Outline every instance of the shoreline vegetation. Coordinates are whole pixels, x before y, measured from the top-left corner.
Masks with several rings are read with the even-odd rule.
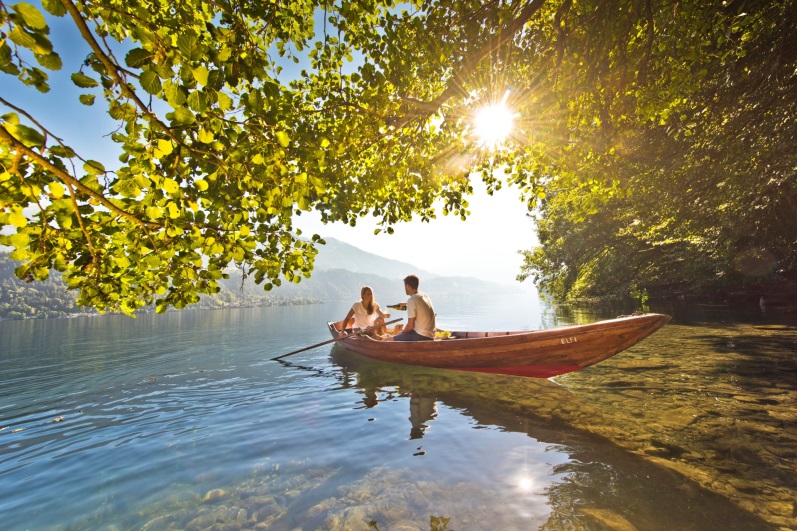
[[[14,320],[85,317],[111,315],[122,315],[121,312],[109,312],[101,313],[87,307],[77,306],[77,292],[68,291],[59,273],[53,271],[47,280],[28,283],[14,276],[14,270],[18,263],[8,258],[6,254],[0,253],[0,321]],[[319,304],[325,303],[322,299],[310,296],[278,296],[264,292],[260,294],[253,290],[238,291],[224,285],[220,292],[211,296],[203,296],[199,303],[189,306],[184,310],[212,310],[255,307]],[[143,315],[155,312],[155,306],[151,305],[136,311],[136,315]]]
[[[55,272],[45,281],[27,283],[14,275],[14,270],[18,263],[10,259],[7,254],[0,253],[0,321],[11,320],[87,317],[106,315],[122,315],[118,312],[101,313],[92,309],[76,305],[77,293],[68,291],[59,273]],[[753,306],[777,308],[784,312],[797,312],[797,281],[782,276],[766,282],[700,294],[693,293],[685,294],[660,288],[650,292],[642,304],[669,302],[753,307]],[[278,295],[274,292],[267,292],[250,283],[240,289],[240,279],[235,279],[232,274],[230,279],[222,283],[220,292],[214,295],[202,297],[199,303],[189,306],[184,310],[213,310],[242,308],[325,304],[330,298],[329,293],[315,293],[312,289],[301,294]],[[611,301],[607,299],[567,301],[577,305],[604,304]],[[155,313],[154,305],[137,310],[136,315]]]

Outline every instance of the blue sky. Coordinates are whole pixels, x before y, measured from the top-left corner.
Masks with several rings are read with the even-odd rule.
[[[332,237],[379,255],[412,263],[421,269],[444,275],[470,276],[512,285],[523,261],[517,251],[536,245],[533,221],[526,216],[526,207],[519,199],[517,190],[506,187],[492,196],[487,195],[481,181],[474,182],[475,195],[468,199],[472,214],[465,222],[454,216],[442,216],[442,209],[438,209],[438,218],[429,223],[415,222],[396,225],[394,234],[373,235],[375,224],[370,217],[364,219],[354,228],[344,224],[322,225],[315,214],[305,214],[295,220],[307,237],[316,233],[324,237]],[[76,87],[70,80],[71,73],[77,72],[89,49],[67,17],[56,18],[46,14],[54,47],[64,62],[63,70],[49,73],[51,90],[47,95],[25,86],[13,77],[0,72],[0,96],[31,113],[44,126],[83,156],[100,161],[110,170],[117,166],[118,149],[109,137],[117,125],[105,112],[105,107],[99,96],[94,107],[87,107],[78,102],[78,96],[86,91]],[[518,285],[518,289],[533,291],[533,287],[529,281]],[[5,114],[8,110],[0,106],[0,113]]]

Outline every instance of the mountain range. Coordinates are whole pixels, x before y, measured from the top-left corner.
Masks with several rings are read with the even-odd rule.
[[[288,282],[268,292],[248,278],[242,283],[240,270],[231,268],[228,272],[230,278],[220,281],[221,291],[213,296],[203,296],[200,302],[188,309],[215,309],[235,307],[323,303],[338,300],[355,301],[359,299],[361,288],[366,285],[371,287],[377,300],[384,305],[406,301],[402,279],[409,274],[417,274],[421,280],[420,290],[429,293],[434,299],[467,293],[474,295],[513,293],[518,288],[468,277],[443,276],[419,269],[412,264],[379,256],[333,238],[325,238],[326,245],[318,246],[312,277],[297,284]],[[75,306],[76,292],[67,291],[59,273],[53,271],[47,281],[28,284],[14,276],[13,271],[18,264],[8,258],[8,254],[0,253],[0,319],[14,319],[64,317],[79,314],[92,314],[92,310]],[[152,306],[142,311],[153,311]]]
[[[252,296],[313,299],[323,302],[335,300],[357,300],[362,286],[368,285],[372,288],[377,300],[392,303],[406,300],[402,279],[409,274],[416,274],[421,281],[420,290],[441,297],[457,295],[465,291],[471,294],[511,293],[517,290],[512,287],[471,277],[443,276],[422,270],[408,263],[379,256],[333,238],[325,238],[326,245],[319,246],[311,279],[304,279],[298,284],[286,283],[270,292],[264,292],[262,287],[248,281],[244,283],[243,292]],[[229,279],[224,282],[225,289],[241,290],[240,272],[231,270]]]

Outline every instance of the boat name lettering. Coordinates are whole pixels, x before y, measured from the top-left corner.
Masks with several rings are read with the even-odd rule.
[[[574,336],[570,336],[572,337],[565,338],[561,338],[561,344],[568,344],[577,342],[577,338]]]

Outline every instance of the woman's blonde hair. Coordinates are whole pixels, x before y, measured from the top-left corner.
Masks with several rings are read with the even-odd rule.
[[[374,301],[373,292],[372,288],[368,286],[363,286],[361,289],[361,299],[363,298],[366,291],[369,291],[371,294],[371,299],[368,304],[369,305],[365,308],[368,315],[373,314],[375,309],[374,305]]]

